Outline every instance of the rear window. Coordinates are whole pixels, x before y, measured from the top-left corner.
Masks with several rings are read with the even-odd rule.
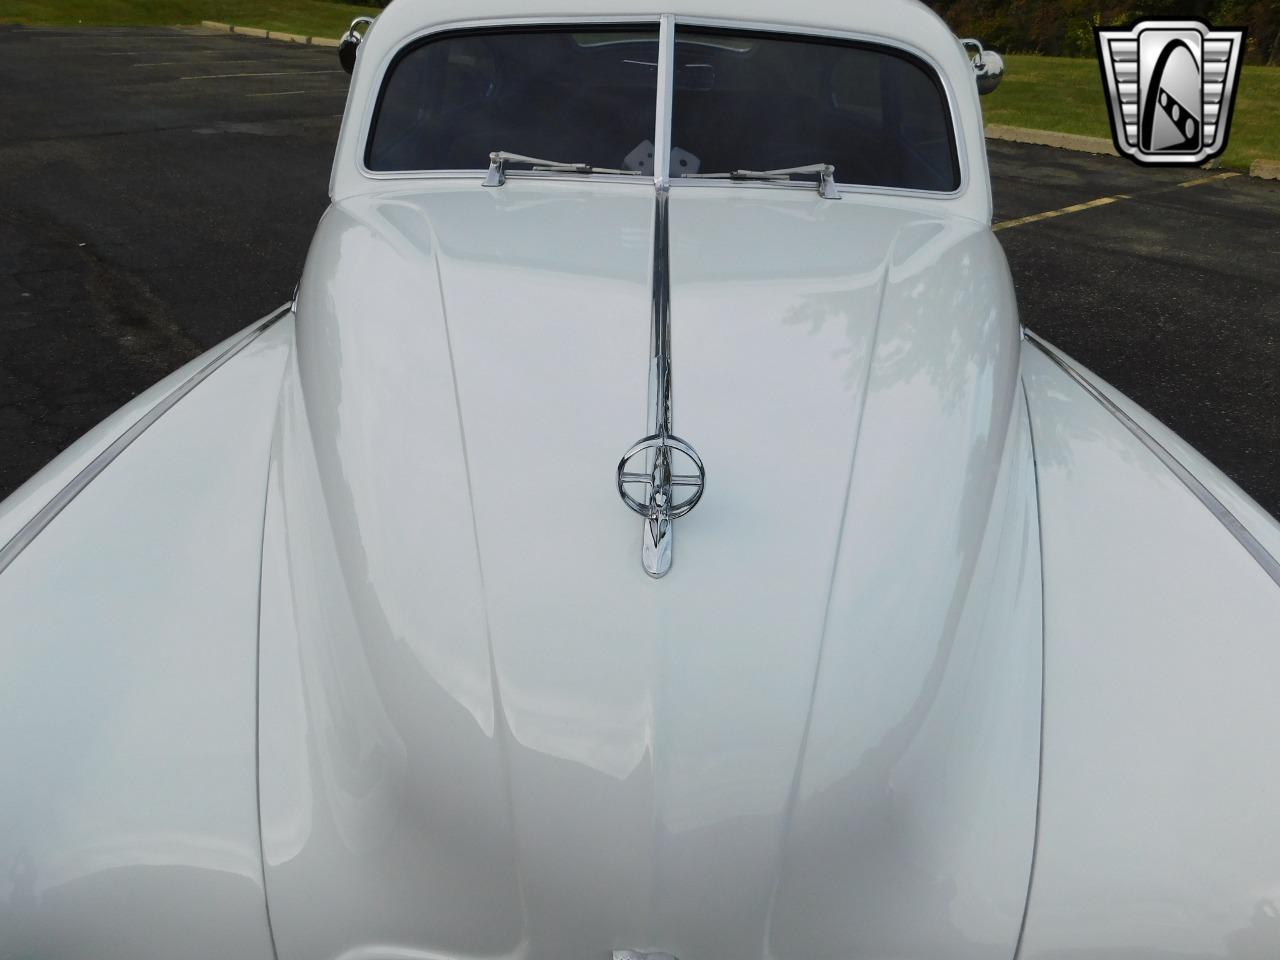
[[[553,160],[613,168],[651,171],[656,104],[658,34],[656,25],[604,28],[594,25],[590,28],[518,29],[440,35],[405,49],[392,64],[379,96],[365,158],[367,168],[374,171],[467,170],[486,168],[492,151],[504,151]]]
[[[946,96],[935,71],[918,58],[888,46],[804,37],[681,27],[676,34],[671,177],[744,170],[760,171],[819,163],[834,164],[837,182],[947,192],[958,188],[960,179],[955,139]]]

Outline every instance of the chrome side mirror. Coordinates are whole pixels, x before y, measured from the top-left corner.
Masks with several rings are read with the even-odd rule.
[[[373,18],[365,17],[359,17],[354,20],[339,42],[338,49],[338,55],[341,67],[349,74],[353,73],[358,49],[363,37],[363,33],[357,29],[362,27],[366,31],[373,22]]]
[[[1005,69],[1003,58],[994,51],[985,49],[980,40],[970,38],[959,41],[965,50],[971,54],[971,60],[975,73],[975,80],[980,95],[988,94],[997,88],[1003,77]]]

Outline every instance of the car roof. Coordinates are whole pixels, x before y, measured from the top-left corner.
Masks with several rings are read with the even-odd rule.
[[[495,0],[481,5],[471,0],[394,0],[377,19],[380,31],[392,45],[410,34],[449,24],[492,19],[515,19],[541,21],[552,19],[607,17],[642,20],[668,13],[677,17],[792,24],[836,31],[861,32],[913,41],[925,50],[956,42],[943,21],[919,0],[810,0],[786,5],[784,17],[779,22],[780,6],[773,0],[666,0],[652,7],[632,0],[565,0],[558,3],[547,0]]]

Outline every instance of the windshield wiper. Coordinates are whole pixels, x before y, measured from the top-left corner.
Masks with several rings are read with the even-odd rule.
[[[558,171],[585,174],[615,174],[640,176],[642,171],[600,167],[584,163],[555,161],[536,158],[505,151],[494,151],[489,154],[490,165],[482,186],[491,187],[502,186],[506,181],[505,167],[507,163],[518,163],[530,165],[534,171]]]
[[[740,169],[721,173],[705,173],[683,174],[685,178],[698,178],[765,181],[789,181],[793,175],[804,174],[818,174],[818,192],[824,199],[839,199],[840,195],[836,187],[834,177],[834,165],[826,163],[816,163],[807,165],[761,171]]]

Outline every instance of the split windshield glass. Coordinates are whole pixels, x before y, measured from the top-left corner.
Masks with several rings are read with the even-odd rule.
[[[392,64],[381,91],[366,152],[366,166],[373,171],[475,170],[487,168],[491,151],[502,151],[566,162],[652,173],[656,103],[658,30],[656,25],[504,29],[439,35],[405,49]]]
[[[945,192],[957,189],[961,179],[948,98],[934,69],[918,57],[890,45],[776,33],[737,31],[676,25],[670,171],[671,178],[830,164],[839,183]],[[364,158],[373,172],[485,170],[494,151],[650,175],[653,171],[659,42],[657,25],[569,25],[511,28],[439,34],[410,45],[392,61],[379,96]]]
[[[677,27],[675,49],[671,178],[725,171],[765,171],[820,163],[834,165],[834,180],[842,183],[948,192],[959,187],[959,167],[947,99],[935,71],[918,58],[889,46],[799,36]]]

